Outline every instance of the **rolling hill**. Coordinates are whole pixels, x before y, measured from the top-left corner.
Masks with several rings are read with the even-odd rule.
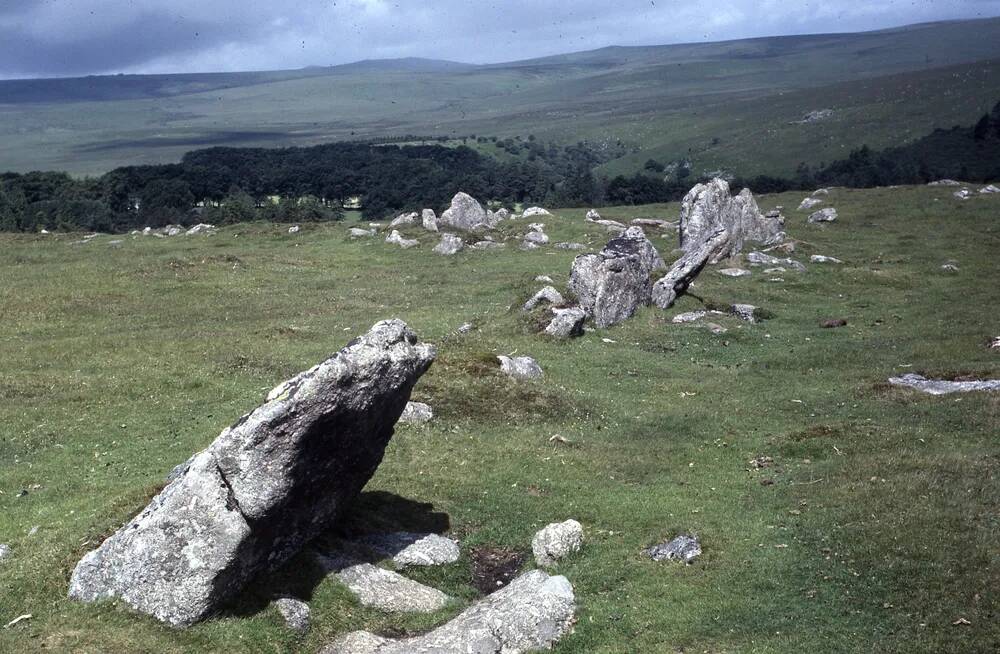
[[[919,138],[935,127],[971,123],[1000,98],[1000,19],[925,24],[869,33],[774,37],[715,43],[612,48],[485,66],[418,59],[357,62],[349,65],[268,72],[102,77],[0,81],[0,170],[54,169],[93,175],[121,165],[174,161],[190,149],[213,145],[287,146],[386,136],[529,135],[561,142],[625,142],[642,150],[633,156],[606,164],[604,173],[633,172],[651,155],[666,161],[689,157],[697,170],[729,169],[742,174],[789,174],[799,162],[820,163],[865,143],[878,148]],[[833,111],[825,121],[801,123],[803,115],[822,108]]]

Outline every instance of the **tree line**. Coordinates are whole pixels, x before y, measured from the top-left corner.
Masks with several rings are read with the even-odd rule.
[[[0,173],[0,231],[72,230],[115,231],[200,222],[223,224],[255,220],[296,223],[342,219],[344,207],[357,197],[365,218],[376,219],[429,207],[441,211],[458,191],[503,204],[528,203],[553,207],[654,204],[679,200],[695,182],[686,166],[674,166],[674,174],[664,174],[666,167],[651,159],[638,174],[607,179],[594,174],[594,167],[628,152],[622,144],[598,149],[585,143],[561,146],[528,138],[501,139],[467,136],[476,146],[487,144],[506,154],[504,159],[488,156],[467,145],[448,147],[442,144],[410,145],[368,142],[340,143],[298,148],[210,148],[187,153],[178,164],[121,167],[96,178],[75,179],[62,172]],[[865,146],[851,152],[847,158],[813,168],[802,163],[793,177],[762,176],[732,179],[733,187],[749,187],[759,194],[837,186],[861,188],[899,184],[920,184],[944,178],[983,183],[1000,179],[1000,102],[973,126],[938,130],[908,145],[876,151]]]

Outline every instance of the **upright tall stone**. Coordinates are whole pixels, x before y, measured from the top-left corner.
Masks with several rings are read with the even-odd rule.
[[[780,217],[762,214],[751,192],[747,188],[735,197],[731,196],[729,183],[717,178],[705,184],[699,184],[692,188],[682,201],[679,230],[680,248],[687,252],[698,248],[703,241],[720,229],[726,229],[730,242],[715,252],[711,264],[741,252],[746,241],[768,244],[779,241],[783,236]]]
[[[326,361],[274,388],[262,405],[228,428],[206,449],[193,457],[139,515],[79,561],[71,580],[69,596],[85,602],[117,597],[132,607],[177,627],[192,624],[213,613],[258,573],[281,565],[321,532],[333,525],[375,472],[415,383],[436,357],[433,346],[422,344],[403,321],[383,321]]]
[[[469,195],[463,192],[459,192],[454,197],[449,208],[443,212],[437,221],[438,226],[445,226],[466,231],[472,231],[483,228],[491,228],[495,226],[495,216],[490,216],[480,203]]]

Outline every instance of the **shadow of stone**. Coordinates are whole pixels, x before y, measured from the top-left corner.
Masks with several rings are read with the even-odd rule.
[[[276,570],[260,574],[248,584],[246,588],[219,613],[220,617],[250,617],[265,611],[274,599],[287,596],[310,602],[317,586],[330,574],[350,563],[366,562],[373,563],[383,559],[359,548],[349,547],[345,550],[345,545],[367,534],[398,531],[436,533],[444,533],[450,529],[450,519],[447,513],[435,511],[434,504],[416,501],[383,491],[362,492],[339,520],[337,525],[315,539],[298,554]],[[337,565],[329,558],[321,554],[343,552],[347,558]]]

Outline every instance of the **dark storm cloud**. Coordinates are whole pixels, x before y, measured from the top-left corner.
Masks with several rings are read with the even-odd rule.
[[[662,0],[515,0],[484,2],[469,0],[310,0],[288,3],[254,0],[0,0],[0,77],[117,72],[148,72],[270,69],[342,63],[359,59],[413,56],[450,59],[478,63],[512,60],[612,45],[651,44],[730,39],[765,35],[867,30],[932,20],[1000,15],[1000,0],[825,0],[685,0],[681,2]]]

